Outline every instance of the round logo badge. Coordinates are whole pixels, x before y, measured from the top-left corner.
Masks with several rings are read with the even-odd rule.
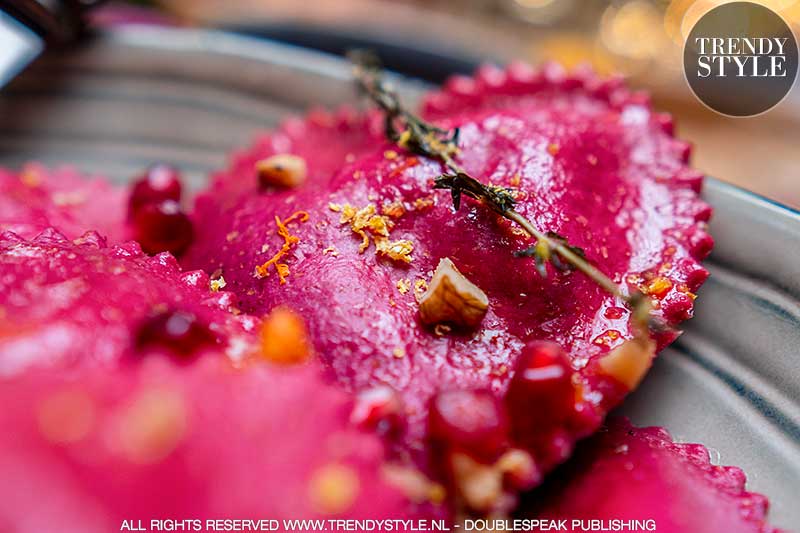
[[[792,88],[798,73],[798,41],[787,24],[777,13],[762,5],[749,2],[732,2],[717,6],[701,17],[692,29],[684,46],[684,70],[687,82],[698,99],[711,109],[723,114],[736,117],[754,116],[766,112],[782,101]]]

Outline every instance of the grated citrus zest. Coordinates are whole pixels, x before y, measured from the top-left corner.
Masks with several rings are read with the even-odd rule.
[[[304,211],[297,211],[282,221],[278,216],[274,216],[277,228],[277,234],[283,238],[284,242],[280,250],[267,261],[255,267],[255,277],[261,279],[269,275],[269,267],[273,265],[282,285],[286,283],[286,279],[290,273],[288,265],[284,263],[279,263],[280,259],[290,251],[292,247],[300,241],[300,238],[294,235],[289,232],[288,225],[293,222],[306,222],[309,217],[308,213]]]

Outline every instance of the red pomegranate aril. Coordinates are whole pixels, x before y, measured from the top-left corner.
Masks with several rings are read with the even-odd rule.
[[[350,418],[351,422],[356,425],[373,430],[383,435],[392,434],[400,430],[402,425],[401,410],[401,402],[395,390],[388,386],[380,386],[361,391],[356,396],[354,406]]]
[[[136,212],[132,221],[134,237],[140,244],[143,250],[149,254],[154,254],[167,251],[177,256],[184,252],[193,240],[194,233],[191,221],[183,211],[178,203],[172,200],[168,200],[157,203],[144,205]]]
[[[459,451],[464,452],[479,460],[492,461],[506,446],[508,438],[508,420],[504,409],[500,401],[488,391],[448,391],[440,393],[432,399],[429,417],[429,426],[430,434],[435,446],[443,451]]]
[[[172,310],[159,313],[145,321],[140,327],[135,340],[136,348],[140,351],[150,348],[163,348],[179,356],[185,357],[193,354],[200,348],[204,346],[210,346],[216,343],[216,337],[206,324],[201,323],[194,314],[184,311]]]
[[[159,164],[149,167],[142,176],[132,184],[128,206],[128,216],[131,220],[140,208],[146,205],[157,203],[167,200],[180,201],[182,191],[181,176],[178,170],[168,165]]]
[[[538,341],[529,344],[525,347],[517,363],[515,372],[509,386],[505,401],[512,423],[511,431],[516,442],[525,445],[532,445],[567,423],[574,412],[575,392],[572,383],[572,370],[566,355],[558,344]]]

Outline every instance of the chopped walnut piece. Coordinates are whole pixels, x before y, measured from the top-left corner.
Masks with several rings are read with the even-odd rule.
[[[413,242],[404,239],[392,241],[378,237],[374,237],[377,252],[388,257],[393,260],[408,263],[412,262],[411,254],[413,250]]]
[[[446,497],[446,490],[441,484],[433,482],[417,469],[409,467],[392,464],[385,464],[382,470],[383,477],[388,484],[394,486],[404,494],[412,501],[416,503],[430,502],[437,505],[442,503]]]
[[[396,286],[399,292],[404,295],[404,294],[409,293],[408,292],[410,288],[410,281],[407,279],[401,279],[397,281]]]
[[[405,213],[405,208],[401,200],[395,200],[395,201],[388,203],[382,205],[381,211],[383,215],[388,216],[394,218],[398,218],[402,217]]]
[[[435,201],[433,197],[427,196],[428,197],[423,197],[415,199],[413,203],[416,210],[420,211],[428,209],[435,205]]]
[[[307,168],[305,160],[299,156],[288,154],[279,154],[259,161],[255,165],[258,177],[259,185],[262,189],[272,187],[277,187],[290,188],[299,186],[306,180],[307,174]]]
[[[450,466],[458,495],[471,510],[483,513],[502,513],[509,510],[508,506],[514,502],[508,490],[511,486],[517,490],[527,490],[541,482],[541,474],[532,456],[524,450],[511,448],[501,455],[494,463],[486,464],[477,461],[470,456],[459,452],[453,453],[450,458]]]
[[[447,335],[452,332],[452,328],[449,326],[445,324],[437,324],[434,328],[434,334],[439,337]]]
[[[519,449],[510,449],[501,456],[496,462],[496,466],[504,475],[507,481],[516,488],[524,490],[530,489],[541,481],[541,474],[532,456],[526,451]]]
[[[414,284],[414,289],[415,299],[419,302],[421,301],[422,297],[428,289],[427,282],[423,279],[417,279]]]
[[[426,292],[420,299],[419,311],[421,320],[427,324],[449,323],[455,325],[474,328],[480,324],[488,308],[488,299],[485,293],[460,273],[449,258],[443,258],[439,263]]]
[[[466,454],[454,453],[451,459],[451,465],[459,494],[470,509],[480,512],[486,512],[492,510],[503,495],[503,472],[494,466],[479,463]]]
[[[217,292],[226,287],[227,285],[226,281],[222,275],[217,277],[210,280],[209,284],[211,292]]]
[[[631,390],[636,388],[650,367],[655,353],[656,343],[649,338],[641,338],[637,337],[626,341],[612,350],[600,359],[598,364],[603,373],[617,380]]]

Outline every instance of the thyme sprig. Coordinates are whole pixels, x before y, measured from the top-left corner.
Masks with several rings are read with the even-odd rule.
[[[427,122],[403,106],[397,93],[383,78],[381,65],[375,56],[368,52],[358,51],[350,54],[358,87],[384,114],[386,137],[400,147],[418,155],[439,161],[449,170],[434,180],[434,189],[445,189],[450,191],[454,209],[459,210],[462,194],[482,203],[503,217],[515,223],[537,241],[532,247],[514,254],[523,257],[533,257],[539,274],[546,278],[548,263],[561,270],[575,269],[580,271],[608,293],[624,301],[631,310],[634,324],[642,330],[664,328],[663,324],[654,321],[650,314],[651,306],[650,300],[641,291],[634,289],[628,294],[623,294],[618,285],[595,266],[587,261],[582,249],[570,245],[566,238],[555,233],[542,231],[515,209],[517,203],[513,189],[483,183],[471,175],[454,160],[458,152],[459,129],[445,130]]]

